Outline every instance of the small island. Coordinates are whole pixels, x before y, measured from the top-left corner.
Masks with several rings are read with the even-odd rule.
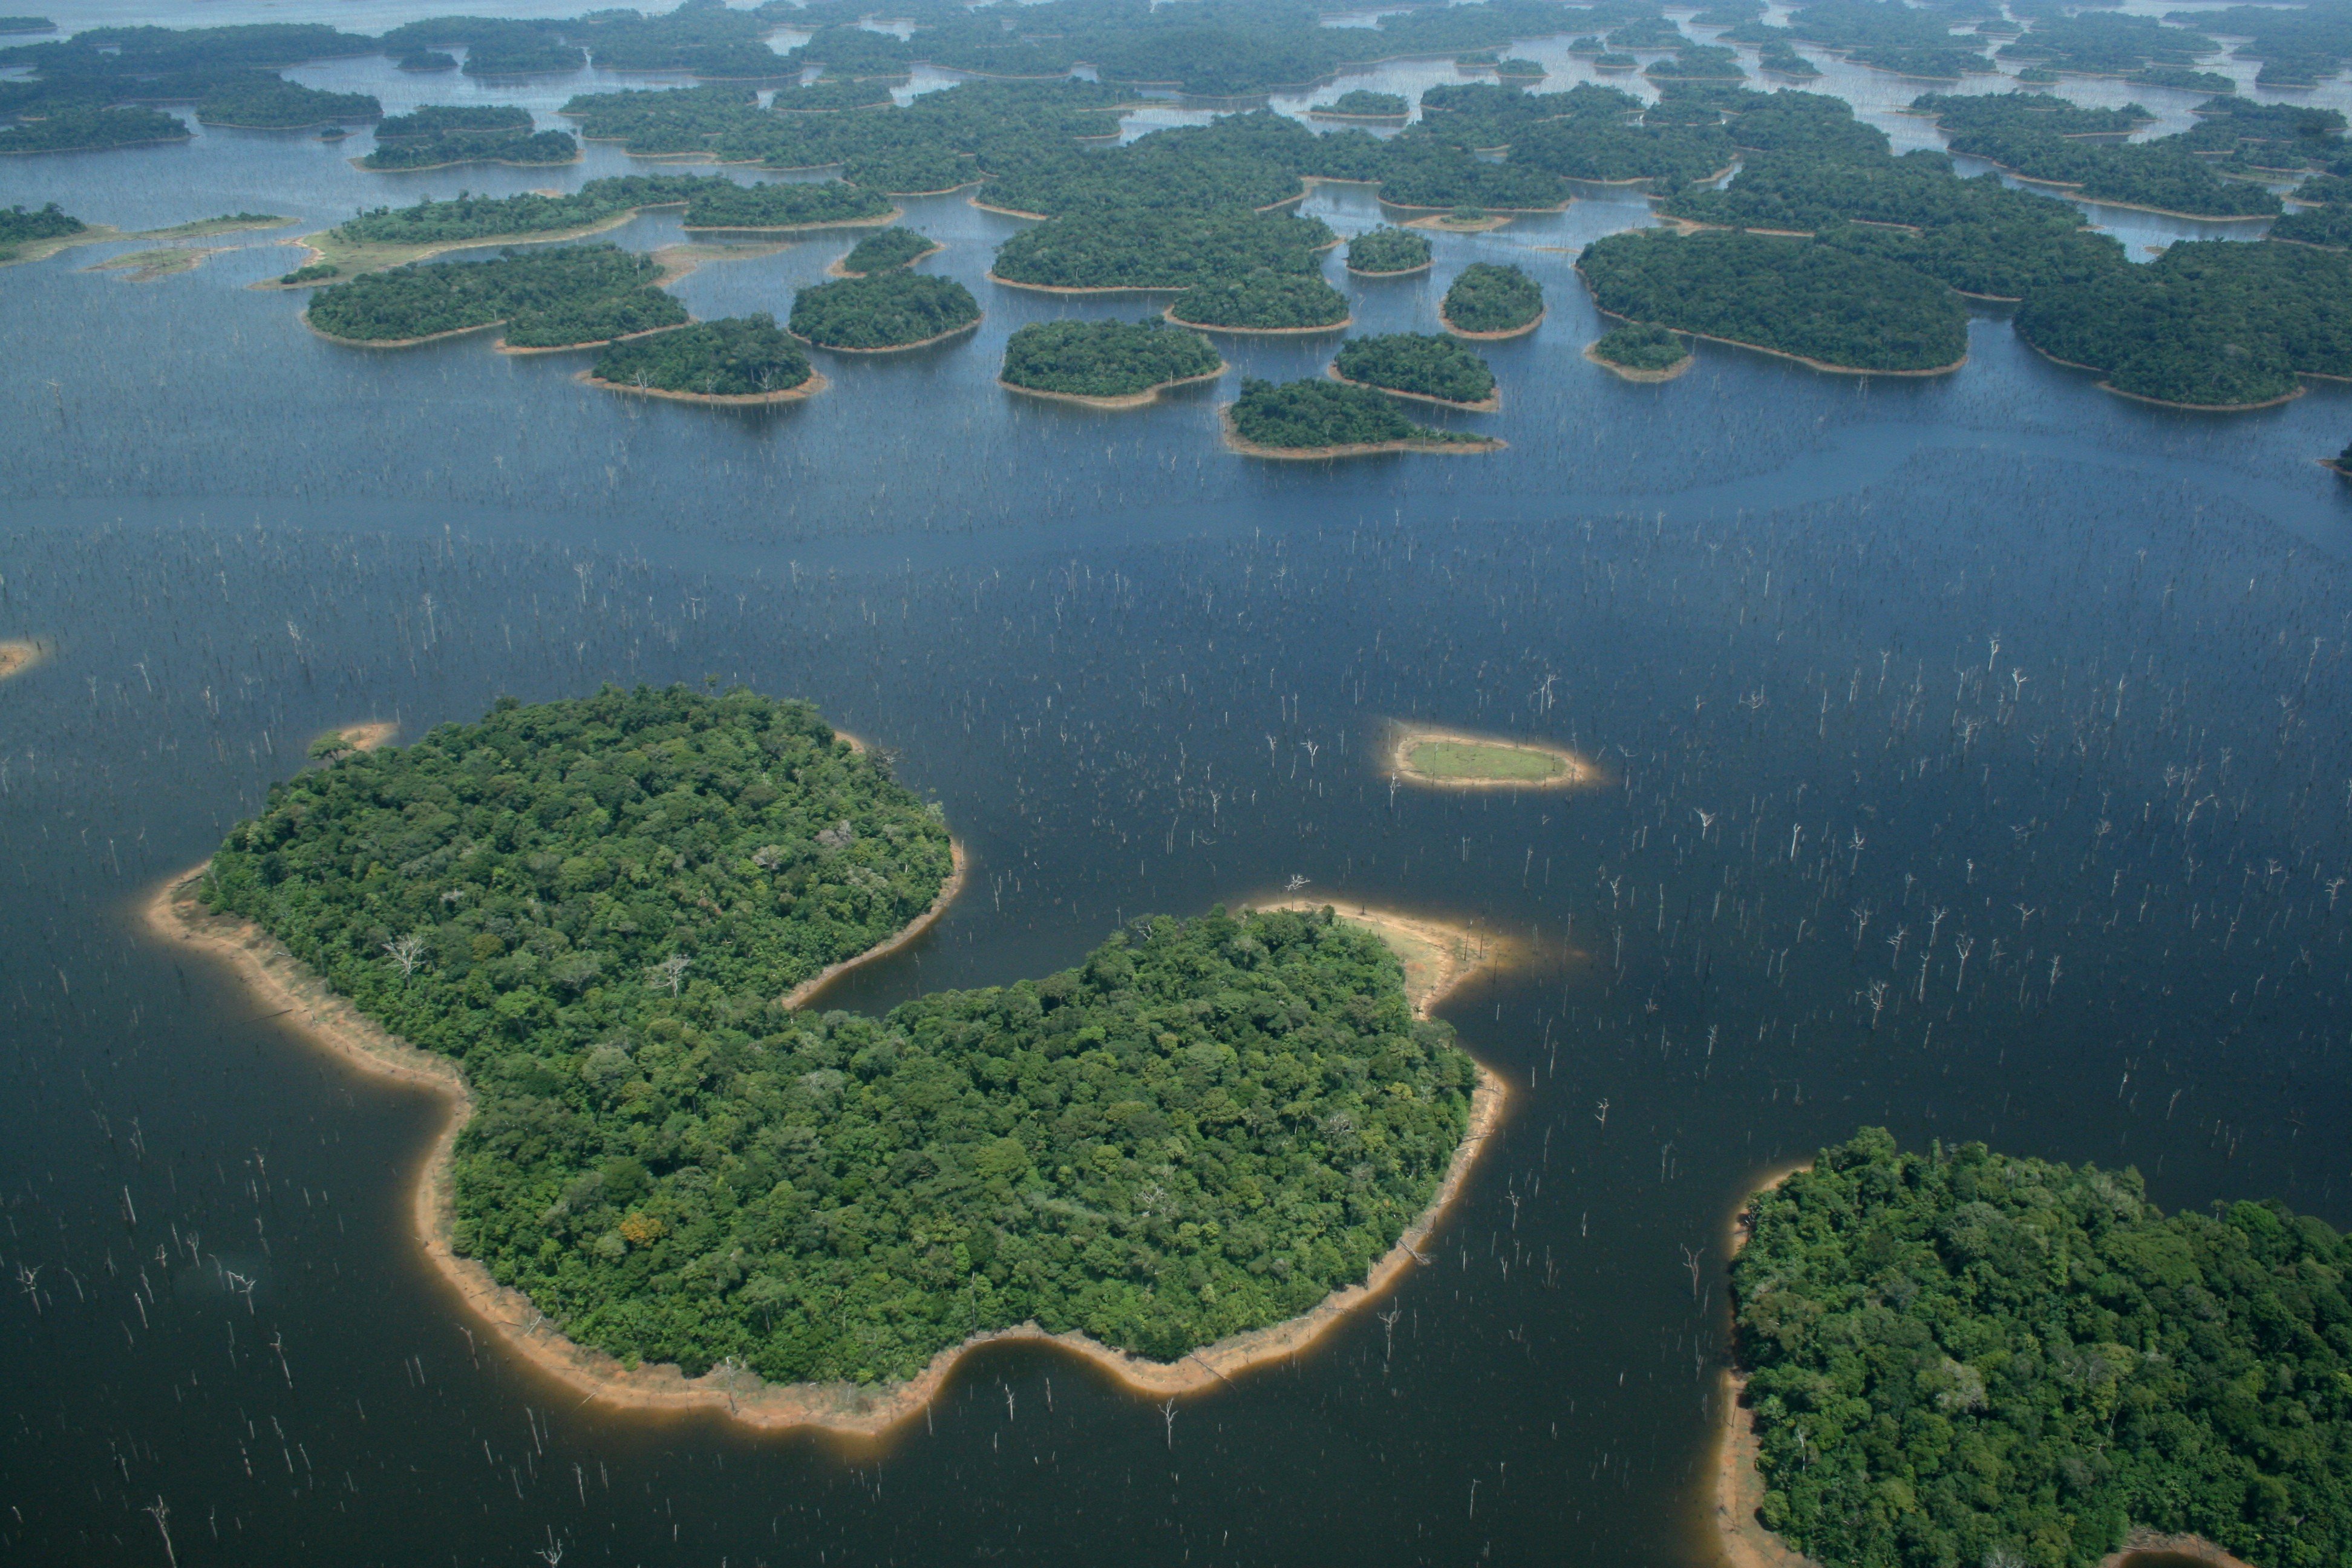
[[[1402,95],[1358,89],[1345,93],[1330,103],[1310,107],[1307,111],[1309,118],[1382,123],[1402,121],[1409,116],[1411,104]]]
[[[1449,332],[1465,339],[1496,341],[1518,337],[1535,331],[1546,315],[1540,287],[1516,266],[1474,263],[1458,275],[1444,295],[1441,306],[1441,319]]]
[[[803,347],[778,326],[771,313],[761,312],[744,317],[721,319],[655,332],[604,347],[583,378],[589,384],[621,393],[712,405],[751,406],[802,400],[826,389],[826,379],[815,373]]]
[[[1737,1367],[1724,1412],[1717,1516],[1735,1563],[1793,1552],[1825,1568],[2033,1560],[2060,1565],[2326,1562],[2352,1539],[2342,1456],[2352,1449],[2352,1412],[2332,1393],[2352,1371],[2343,1335],[2352,1240],[2279,1203],[2238,1202],[2166,1215],[2147,1201],[2140,1173],[1996,1154],[1977,1142],[1905,1152],[1884,1129],[1866,1129],[1753,1195],[1743,1210],[1731,1272]]]
[[[1564,789],[1587,786],[1601,780],[1600,771],[1591,762],[1565,748],[1545,742],[1500,739],[1424,726],[1400,724],[1394,728],[1387,756],[1388,770],[1393,778],[1420,785],[1450,789]]]
[[[1167,319],[1178,324],[1227,333],[1272,335],[1311,334],[1342,330],[1352,321],[1347,299],[1318,274],[1258,273],[1241,278],[1199,283],[1182,291],[1166,310]]]
[[[1695,355],[1679,335],[1664,327],[1651,325],[1621,325],[1582,351],[1587,359],[1627,381],[1643,384],[1664,383],[1683,374],[1695,362]]]
[[[1475,455],[1504,450],[1502,440],[1417,426],[1407,420],[1387,395],[1375,389],[1320,379],[1276,384],[1251,378],[1244,382],[1240,398],[1222,410],[1227,447],[1246,457],[1291,460],[1315,460],[1401,452]]]
[[[1411,1268],[1498,1121],[1508,1092],[1428,1015],[1484,957],[1473,933],[1385,912],[1276,910],[1130,921],[1075,968],[1004,987],[922,995],[878,1019],[803,1009],[819,978],[897,945],[938,917],[962,874],[940,818],[806,709],[751,695],[610,690],[581,702],[500,703],[480,724],[439,726],[412,748],[347,754],[275,786],[260,816],[233,829],[210,864],[165,885],[147,910],[158,936],[218,956],[312,1038],[369,1071],[431,1087],[454,1104],[414,1195],[428,1257],[509,1347],[586,1397],[632,1408],[714,1408],[756,1426],[877,1434],[920,1410],[966,1349],[1010,1337],[1052,1341],[1159,1394],[1201,1390],[1302,1348]],[[1097,1259],[1109,1212],[1129,1213],[1150,1182],[1210,1226],[1121,1234],[1150,1252],[1157,1289],[1138,1290],[1127,1254]],[[1305,1232],[1288,1220],[1294,1199],[1352,1172],[1358,1195]],[[1306,1153],[1247,1110],[1279,1097],[1328,1132]],[[639,1134],[646,1117],[697,1132],[684,1159],[645,1160]],[[355,868],[361,842],[410,850],[402,871]],[[690,788],[699,803],[690,827],[652,804]],[[1216,1154],[1167,1168],[1159,1152],[1171,1137]],[[524,1135],[553,1117],[575,1131],[562,1141]],[[1258,1005],[1227,1013],[1198,1004],[1234,994]],[[906,1312],[909,1289],[937,1300],[938,1311]],[[1276,1036],[1254,1020],[1286,1014],[1297,1023]],[[582,923],[617,900],[629,919]]]
[[[1349,272],[1359,277],[1394,278],[1427,272],[1433,263],[1429,241],[1422,235],[1404,228],[1384,226],[1354,237],[1348,243],[1344,264]]]
[[[99,150],[191,141],[193,134],[184,122],[172,114],[144,108],[70,106],[56,108],[40,119],[19,119],[16,123],[0,131],[0,154],[19,155]]]
[[[2347,443],[2347,447],[2335,458],[2319,459],[2323,466],[2329,468],[2339,475],[2352,479],[2352,443]]]
[[[1494,374],[1484,360],[1450,336],[1401,333],[1348,340],[1340,348],[1329,373],[1337,382],[1372,387],[1391,395],[1473,412],[1490,413],[1500,409],[1500,399]]]
[[[43,660],[47,652],[45,645],[35,639],[0,640],[0,681],[23,673]]]
[[[1537,61],[1518,57],[1507,57],[1496,62],[1492,68],[1498,81],[1505,82],[1540,81],[1549,76],[1548,68]]]
[[[816,346],[840,353],[887,353],[924,347],[971,331],[978,325],[983,312],[967,288],[952,279],[898,270],[803,288],[796,295],[789,321],[792,334]]]
[[[423,106],[409,114],[381,121],[375,130],[376,149],[353,163],[368,170],[415,172],[475,163],[532,166],[562,165],[581,161],[578,140],[566,131],[534,132],[530,111],[510,105]]]
[[[987,277],[991,282],[1045,292],[1076,294],[1183,289],[1260,272],[1302,276],[1317,271],[1318,252],[1338,243],[1336,235],[1322,222],[1283,213],[1261,213],[1221,208],[1203,213],[1177,210],[1093,212],[1055,218],[1013,236],[999,248]]]
[[[1070,321],[1031,324],[1017,330],[1008,340],[999,382],[1010,391],[1118,411],[1149,405],[1168,389],[1216,380],[1227,368],[1215,349],[1202,335],[1153,320],[1138,324]]]
[[[911,229],[894,226],[880,230],[859,240],[847,256],[827,268],[830,275],[842,278],[859,278],[906,267],[944,249],[943,244]]]
[[[421,264],[363,275],[318,289],[302,319],[314,331],[337,342],[378,348],[406,347],[505,325],[502,346],[518,351],[597,346],[630,335],[683,324],[688,318],[682,303],[655,286],[661,268],[652,258],[605,244],[505,252],[495,261]]]

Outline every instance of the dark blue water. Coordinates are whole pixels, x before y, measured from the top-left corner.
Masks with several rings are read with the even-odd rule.
[[[163,1562],[159,1504],[180,1563],[677,1563],[1202,1562],[1713,1561],[1706,1473],[1724,1342],[1724,1222],[1757,1175],[1859,1125],[2141,1169],[2166,1206],[2264,1194],[2352,1224],[2346,1010],[2352,771],[2346,762],[2348,488],[2312,462],[2352,435],[2345,389],[2224,420],[2129,405],[2023,351],[1998,314],[1975,321],[1968,368],[1935,382],[1855,381],[1717,349],[1670,385],[1624,386],[1580,358],[1599,328],[1569,266],[1575,246],[1644,216],[1605,199],[1479,239],[1441,238],[1433,281],[1347,289],[1366,331],[1428,326],[1447,278],[1474,258],[1514,258],[1543,279],[1552,314],[1534,338],[1494,347],[1507,453],[1322,467],[1246,463],[1217,445],[1214,388],[1121,416],[1015,401],[992,385],[1003,336],[1025,320],[1136,311],[992,289],[979,276],[1010,223],[949,198],[909,209],[989,310],[978,338],[914,359],[825,363],[835,389],[797,408],[715,413],[579,388],[577,356],[511,359],[472,339],[389,355],[341,350],[299,327],[299,296],[247,290],[293,256],[258,244],[153,285],[84,272],[86,249],[0,276],[0,636],[53,638],[54,658],[0,689],[0,1316],[14,1359],[0,1425],[0,1555],[30,1563]],[[219,973],[144,939],[134,909],[161,877],[197,861],[320,729],[375,717],[426,726],[608,681],[718,681],[804,697],[890,748],[974,850],[973,881],[933,936],[835,993],[853,1008],[1065,965],[1135,912],[1192,912],[1307,876],[1314,889],[1482,922],[1530,954],[1449,1006],[1465,1042],[1522,1091],[1425,1270],[1312,1352],[1164,1411],[1034,1349],[972,1357],[933,1412],[887,1445],[849,1446],[586,1406],[503,1356],[418,1258],[405,1194],[439,1111],[321,1058]],[[0,166],[0,201],[49,199],[126,226],[256,206],[326,222],[392,188],[302,138]],[[1392,795],[1375,750],[1397,717],[1550,737],[1599,756],[1612,786],[1571,798]],[[849,244],[843,236],[702,269],[677,288],[698,315],[776,310]],[[1233,342],[1238,372],[1318,374],[1328,345]],[[450,171],[429,190],[546,184],[544,172]],[[1327,190],[1311,208],[1355,229],[1374,209]],[[635,248],[677,237],[658,216],[615,233]]]

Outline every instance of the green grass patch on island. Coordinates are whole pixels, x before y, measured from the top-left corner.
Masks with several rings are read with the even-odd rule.
[[[791,311],[790,329],[796,336],[824,348],[870,351],[914,346],[977,323],[982,311],[967,288],[952,279],[894,269],[866,278],[842,279],[800,289]]]
[[[1412,773],[1436,782],[1465,784],[1530,784],[1553,782],[1565,778],[1573,771],[1570,763],[1560,756],[1533,748],[1459,739],[1432,739],[1409,742],[1402,750],[1402,763]]]
[[[1749,1202],[1748,1237],[1731,1268],[1738,1352],[1759,1439],[1762,1522],[1826,1568],[1940,1568],[1964,1562],[2088,1568],[2122,1545],[2128,1529],[2198,1537],[2261,1564],[2331,1564],[2352,1552],[2351,1241],[2281,1204],[2240,1202],[2166,1215],[2147,1200],[2140,1173],[2001,1155],[1972,1142],[1906,1153],[1885,1131],[1868,1128]]]

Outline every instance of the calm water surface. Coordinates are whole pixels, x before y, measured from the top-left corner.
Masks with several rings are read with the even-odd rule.
[[[1602,196],[1486,237],[1440,237],[1434,280],[1346,288],[1364,331],[1430,330],[1445,280],[1475,258],[1513,259],[1542,279],[1552,311],[1533,338],[1494,347],[1506,454],[1297,467],[1244,463],[1216,442],[1217,386],[1118,417],[1012,399],[992,384],[1004,336],[1029,320],[1140,313],[1142,302],[1070,306],[985,285],[990,250],[1019,226],[947,198],[908,207],[989,311],[977,339],[911,360],[827,362],[835,389],[801,407],[720,413],[605,396],[573,384],[582,356],[501,357],[479,339],[372,355],[309,334],[296,296],[247,290],[295,255],[253,236],[190,273],[143,286],[86,271],[99,247],[0,275],[0,635],[53,638],[55,657],[0,690],[0,1313],[16,1360],[0,1403],[0,1554],[37,1563],[829,1563],[1712,1562],[1705,1475],[1724,1352],[1727,1217],[1759,1175],[1864,1123],[2054,1158],[2137,1164],[2168,1207],[2266,1194],[2352,1224],[2347,1053],[2348,489],[2312,461],[2352,437],[2345,389],[2226,420],[2137,407],[2032,354],[1988,311],[1961,374],[1917,384],[1828,377],[1703,344],[1695,372],[1664,387],[1622,385],[1579,357],[1601,328],[1570,265],[1586,239],[1647,220],[1641,202]],[[975,851],[974,881],[935,935],[835,994],[855,1009],[1063,966],[1139,911],[1192,912],[1307,877],[1317,891],[1474,921],[1523,956],[1449,1006],[1465,1042],[1520,1090],[1426,1270],[1308,1353],[1165,1411],[1033,1349],[972,1356],[931,1414],[886,1446],[745,1436],[717,1419],[604,1413],[503,1356],[420,1262],[405,1197],[439,1110],[327,1061],[210,966],[143,939],[134,909],[163,876],[195,862],[326,726],[395,716],[407,731],[609,681],[736,681],[801,696],[894,750]],[[369,176],[310,138],[208,132],[186,148],[7,162],[0,194],[134,227],[248,207],[322,222],[417,194],[567,184],[628,164],[601,147],[578,169]],[[1555,738],[1599,757],[1611,783],[1585,795],[1439,797],[1391,788],[1377,749],[1396,717]],[[677,289],[698,316],[787,308],[849,237],[705,266]],[[406,102],[480,93],[551,110],[577,83],[489,89],[355,60],[303,73]],[[1318,374],[1330,345],[1226,341],[1237,374]],[[1308,208],[1351,232],[1379,217],[1361,192],[1324,190]],[[1452,69],[1408,64],[1338,84],[1423,86]],[[680,237],[661,214],[613,236],[637,249]],[[1851,71],[1875,114],[1915,87]]]

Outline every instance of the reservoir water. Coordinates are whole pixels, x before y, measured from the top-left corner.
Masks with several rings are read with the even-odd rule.
[[[1438,237],[1434,279],[1343,286],[1364,331],[1432,330],[1444,282],[1472,259],[1516,260],[1543,282],[1551,313],[1537,335],[1486,350],[1503,385],[1500,456],[1268,466],[1223,450],[1214,414],[1234,380],[1120,416],[1017,401],[992,384],[1005,335],[1029,320],[1141,313],[1143,301],[1064,303],[986,284],[990,251],[1019,225],[949,197],[907,204],[988,311],[977,337],[906,360],[825,362],[833,391],[786,409],[719,412],[609,396],[574,384],[580,356],[503,357],[479,338],[370,354],[310,334],[296,294],[250,291],[297,255],[249,235],[192,271],[142,285],[81,269],[125,243],[0,272],[0,635],[55,645],[0,695],[0,1315],[13,1363],[0,1398],[0,1556],[37,1563],[1223,1563],[1714,1562],[1709,1466],[1726,1348],[1727,1219],[1757,1181],[1859,1126],[2139,1170],[2166,1208],[2267,1195],[2352,1224],[2351,898],[2352,488],[2314,462],[2352,438],[2352,392],[2324,384],[2279,409],[2215,419],[2128,405],[2025,350],[1998,310],[1975,315],[1965,370],[1919,383],[1839,377],[1711,346],[1672,384],[1623,385],[1580,357],[1601,328],[1571,268],[1585,240],[1649,219],[1639,199],[1604,194],[1485,237]],[[1056,1353],[1005,1347],[967,1359],[932,1412],[885,1444],[854,1446],[584,1406],[501,1352],[421,1261],[406,1195],[440,1111],[324,1059],[227,978],[142,936],[135,911],[162,877],[195,863],[326,727],[394,718],[404,731],[607,682],[737,682],[802,697],[897,755],[974,852],[971,883],[933,935],[831,994],[855,1010],[1064,966],[1138,912],[1190,913],[1284,886],[1474,921],[1523,955],[1445,1010],[1517,1097],[1425,1268],[1305,1354],[1163,1410]],[[366,175],[310,137],[207,132],[188,147],[6,161],[0,195],[134,228],[247,208],[325,222],[418,194],[568,184],[630,165],[604,146],[575,169]],[[1396,719],[1563,742],[1599,760],[1608,784],[1575,795],[1422,795],[1386,776],[1380,740]],[[676,289],[698,317],[787,308],[850,242],[838,235],[703,267]],[[488,91],[359,61],[300,73],[405,101]],[[1319,374],[1330,343],[1223,340],[1237,374]],[[1307,208],[1349,232],[1378,220],[1368,194],[1325,186]],[[679,239],[673,213],[610,237],[640,250]],[[1340,83],[1414,86],[1451,73],[1415,64]],[[488,93],[551,110],[577,82]]]

